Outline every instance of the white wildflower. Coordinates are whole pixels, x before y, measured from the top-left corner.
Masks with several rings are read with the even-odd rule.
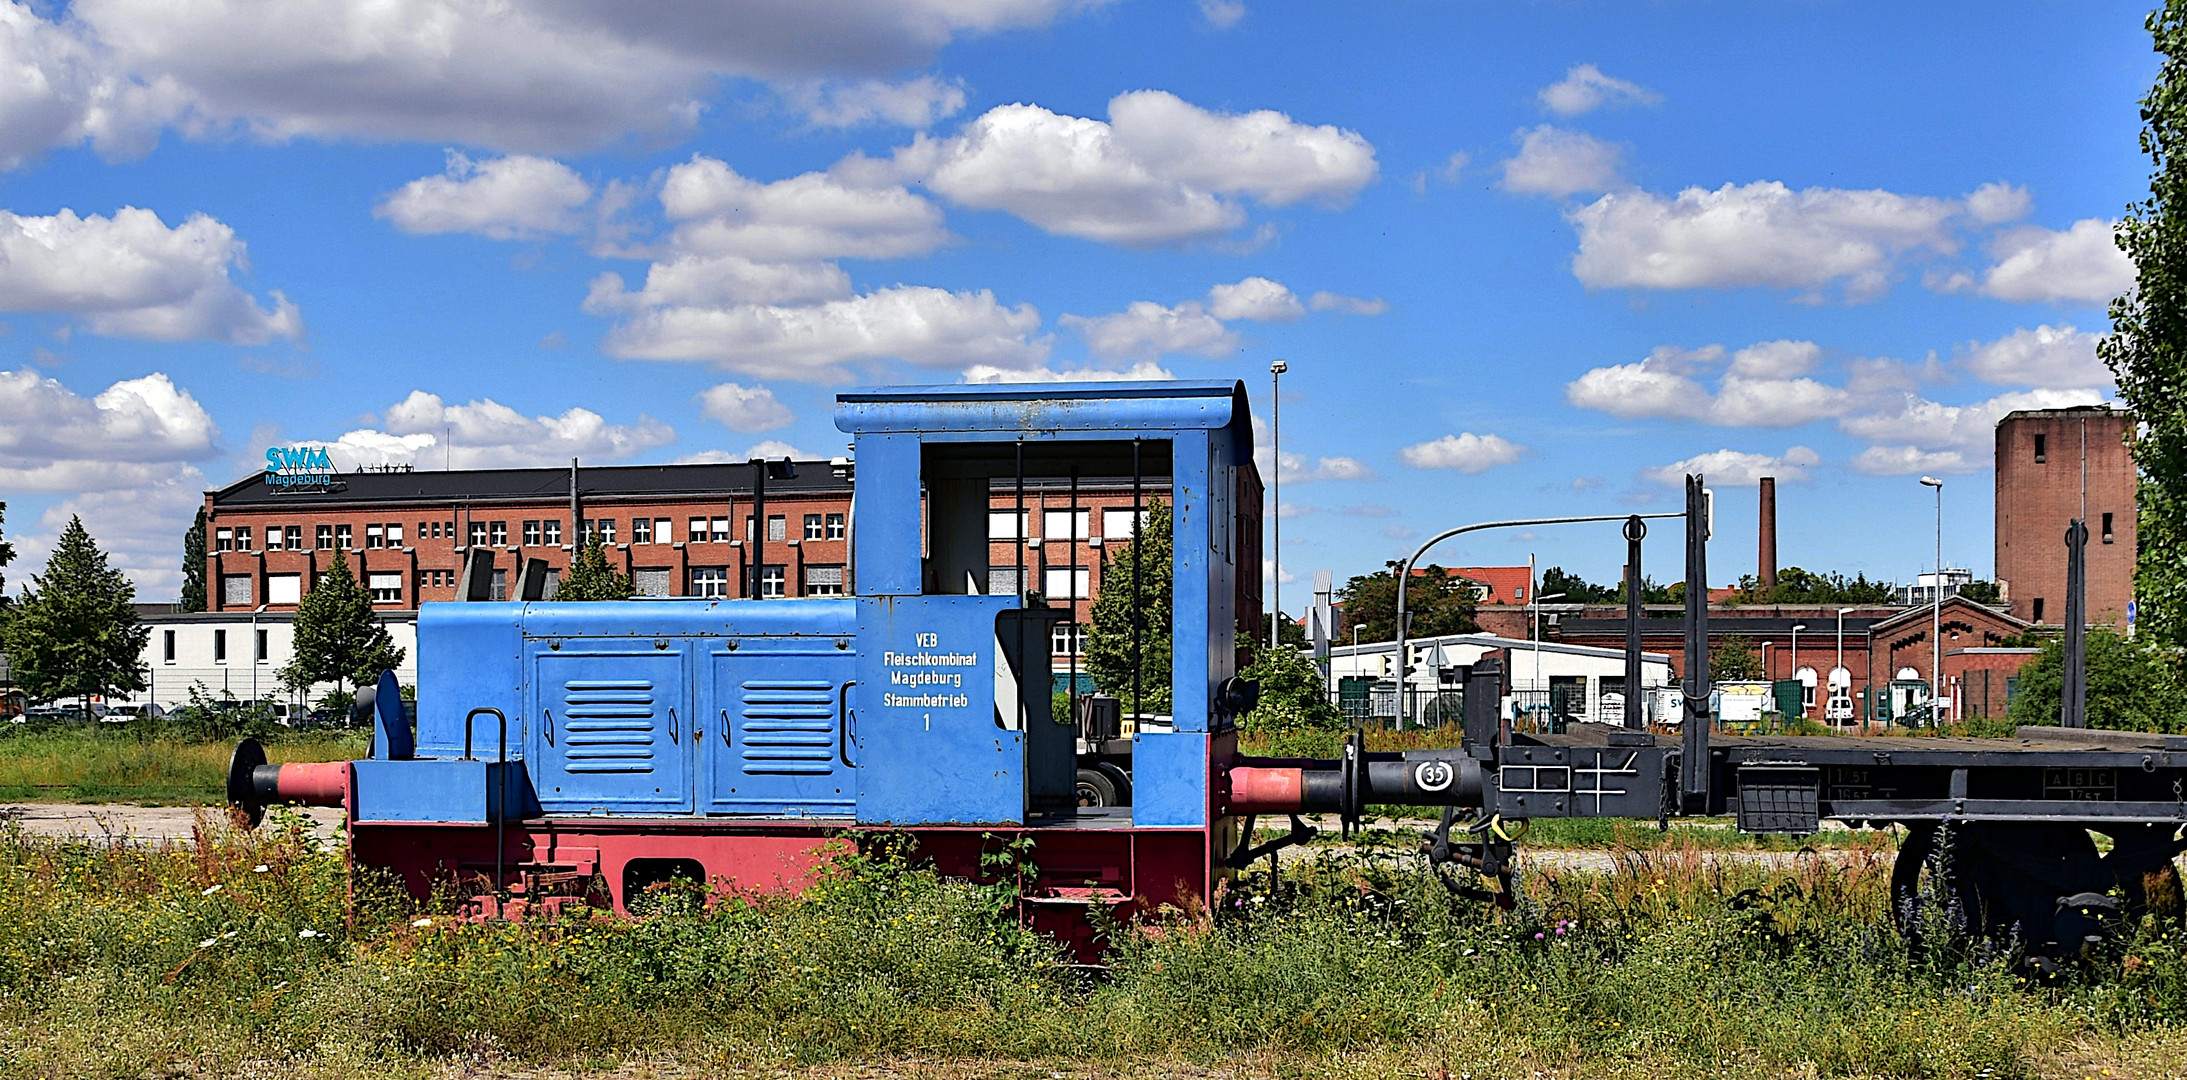
[[[429,927],[434,924],[431,918],[421,918],[414,921],[411,925],[415,928],[422,928]]]
[[[222,890],[223,886],[217,883],[201,891],[201,896],[210,896]]]

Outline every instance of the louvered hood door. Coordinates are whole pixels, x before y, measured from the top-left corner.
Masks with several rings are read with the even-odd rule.
[[[706,676],[702,685],[706,737],[701,750],[702,805],[708,814],[825,817],[852,817],[857,787],[849,771],[856,752],[848,683],[854,676],[855,657],[832,639],[751,637],[710,643],[704,658]],[[854,735],[850,746],[844,745],[847,731]]]
[[[650,641],[626,643],[570,643],[555,651],[535,651],[534,707],[526,720],[526,741],[532,756],[541,766],[534,778],[543,809],[551,813],[689,813],[693,805],[691,693],[683,648],[655,649]]]

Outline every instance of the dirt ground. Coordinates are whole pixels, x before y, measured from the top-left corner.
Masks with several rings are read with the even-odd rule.
[[[120,804],[0,803],[0,821],[18,824],[26,833],[43,836],[103,839],[115,836],[146,844],[191,841],[198,814],[204,813],[219,821],[220,811],[198,807],[148,807]],[[313,821],[314,832],[331,839],[343,817],[339,808],[307,807],[298,810]]]

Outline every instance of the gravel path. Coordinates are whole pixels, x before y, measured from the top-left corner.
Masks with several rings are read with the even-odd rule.
[[[101,839],[118,836],[139,843],[187,842],[191,840],[199,812],[217,822],[223,818],[221,810],[199,807],[146,807],[122,804],[0,803],[0,820],[19,824],[26,833],[44,836]],[[299,809],[313,821],[315,834],[331,839],[344,814],[339,808],[308,807]]]

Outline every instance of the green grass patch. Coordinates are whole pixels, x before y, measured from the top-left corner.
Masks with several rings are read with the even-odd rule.
[[[124,725],[74,724],[45,727],[0,724],[0,801],[132,802],[171,805],[214,805],[225,799],[225,777],[235,740],[209,741],[185,739],[159,733],[140,720]],[[349,760],[364,754],[366,731],[283,733],[264,740],[270,762]]]
[[[1081,1063],[1063,1076],[1164,1061],[1196,1072],[1421,1074],[1446,1075],[2038,1077],[2066,1050],[2099,1056],[2122,1040],[2176,1040],[2187,1017],[2187,960],[2175,931],[2152,923],[2124,951],[2087,962],[2060,985],[2028,986],[2000,959],[1973,952],[1912,956],[1884,925],[1888,859],[1806,860],[1788,869],[1718,863],[1694,846],[1621,853],[1613,874],[1532,873],[1517,912],[1453,901],[1410,860],[1337,857],[1293,864],[1280,882],[1249,874],[1217,894],[1213,907],[1112,927],[1109,971],[1087,975],[1017,924],[1007,893],[950,881],[877,849],[842,859],[823,883],[799,897],[739,900],[668,886],[648,897],[649,917],[575,916],[517,924],[472,924],[397,898],[366,876],[351,913],[340,852],[281,825],[258,834],[211,830],[200,850],[37,839],[0,829],[0,1077],[283,1074],[341,1077],[673,1060],[719,1075],[870,1061]]]

